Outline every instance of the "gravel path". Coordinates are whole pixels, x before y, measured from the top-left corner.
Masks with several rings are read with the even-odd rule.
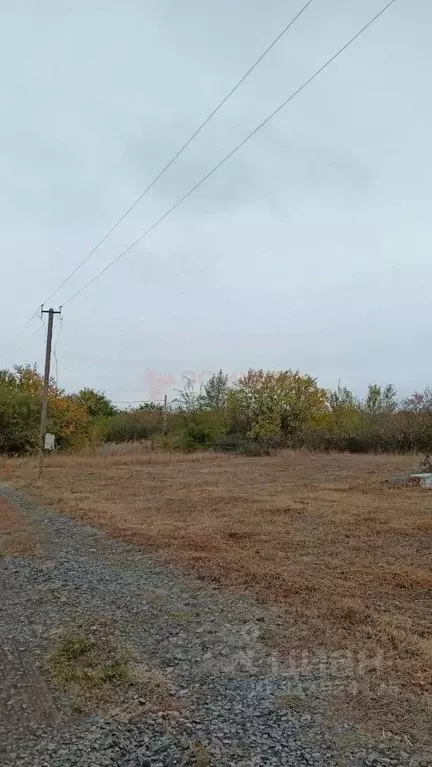
[[[37,507],[10,488],[1,487],[0,498],[18,506],[39,534],[40,550],[36,556],[0,558],[0,668],[3,682],[0,697],[0,763],[6,767],[61,767],[119,765],[126,767],[223,766],[300,765],[432,765],[431,755],[417,753],[402,741],[371,743],[347,723],[330,729],[314,704],[315,672],[309,671],[302,676],[301,698],[292,678],[263,640],[276,615],[247,598],[222,592],[189,576],[158,564],[144,550],[109,539],[103,532]],[[105,615],[120,640],[131,647],[144,667],[163,676],[177,705],[159,710],[139,711],[140,700],[128,716],[122,715],[122,700],[110,717],[78,714],[63,693],[55,691],[43,670],[43,660],[52,645],[54,634],[70,623]]]

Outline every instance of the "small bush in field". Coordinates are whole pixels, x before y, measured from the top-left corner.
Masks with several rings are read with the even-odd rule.
[[[228,435],[228,434],[217,438],[213,445],[213,449],[219,452],[235,453],[252,457],[258,457],[266,455],[271,455],[276,446],[271,444],[269,440],[256,441],[246,438],[241,435]]]
[[[129,413],[123,413],[110,419],[106,425],[105,436],[105,441],[120,443],[120,442],[145,440],[160,432],[162,427],[161,415],[157,413],[141,411],[136,411]]]
[[[226,434],[216,438],[215,443],[214,441],[213,449],[219,452],[241,452],[249,441],[243,436],[239,434]]]
[[[212,448],[217,438],[223,435],[226,429],[224,416],[218,413],[206,411],[199,411],[192,414],[184,414],[181,426],[181,443],[184,450],[192,450],[208,449]]]

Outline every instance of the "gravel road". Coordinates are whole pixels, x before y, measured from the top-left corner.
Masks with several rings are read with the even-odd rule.
[[[313,703],[318,671],[302,673],[300,696],[297,682],[264,640],[276,615],[248,598],[223,592],[188,575],[160,565],[142,549],[109,539],[103,532],[35,506],[11,488],[1,487],[0,498],[19,508],[37,534],[40,545],[37,555],[0,557],[0,669],[3,681],[0,697],[0,763],[6,767],[80,767],[119,765],[123,767],[225,766],[298,765],[389,765],[432,766],[431,754],[416,754],[414,748],[399,739],[372,742],[347,722],[330,727]],[[126,717],[121,699],[109,716],[77,712],[70,699],[52,685],[43,664],[57,633],[70,624],[105,616],[116,637],[133,649],[143,667],[164,677],[176,706],[140,710],[139,699]]]

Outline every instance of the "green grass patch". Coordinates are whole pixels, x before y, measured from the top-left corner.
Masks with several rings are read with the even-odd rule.
[[[97,697],[108,700],[114,695],[116,688],[120,685],[127,685],[133,682],[133,676],[131,668],[132,657],[130,652],[111,640],[102,624],[97,624],[90,627],[80,627],[72,633],[66,633],[59,637],[47,660],[48,666],[52,677],[59,687],[68,692],[75,698]]]

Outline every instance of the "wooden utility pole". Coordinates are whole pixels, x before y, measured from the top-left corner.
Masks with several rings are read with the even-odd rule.
[[[163,419],[163,437],[167,436],[168,431],[167,418],[167,395],[165,394],[164,398]]]
[[[50,374],[51,354],[53,326],[54,314],[61,314],[61,308],[58,312],[51,308],[48,310],[44,310],[42,305],[41,310],[41,318],[44,313],[48,315],[48,323],[46,345],[44,380],[41,416],[39,450],[38,473],[38,478],[40,478],[43,470],[44,452],[46,428],[48,400]]]

